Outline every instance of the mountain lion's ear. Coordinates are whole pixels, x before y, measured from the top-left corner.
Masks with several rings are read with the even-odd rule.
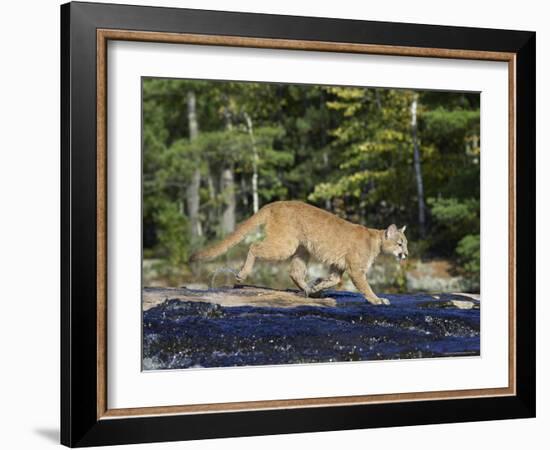
[[[401,233],[404,233],[406,229],[406,225],[404,226],[400,229]]]
[[[395,224],[391,224],[385,231],[385,238],[388,239],[392,238],[397,231],[397,228]]]

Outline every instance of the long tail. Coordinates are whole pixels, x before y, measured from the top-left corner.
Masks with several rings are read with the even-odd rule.
[[[269,207],[264,207],[251,217],[239,225],[235,231],[229,235],[223,240],[203,250],[194,253],[190,258],[190,262],[201,260],[211,260],[224,253],[234,246],[241,242],[250,233],[265,223],[269,212]]]

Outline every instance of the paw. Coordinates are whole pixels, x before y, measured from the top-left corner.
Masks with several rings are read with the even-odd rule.
[[[321,298],[323,294],[323,291],[319,290],[320,291],[314,290],[308,290],[308,297],[315,298]]]
[[[321,291],[316,288],[316,287],[318,283],[318,279],[314,281],[309,283],[308,284],[304,291],[306,297],[311,297],[313,298],[320,297],[321,293]]]
[[[367,300],[370,304],[375,305],[390,305],[390,301],[388,299],[382,298],[378,298],[367,298]]]

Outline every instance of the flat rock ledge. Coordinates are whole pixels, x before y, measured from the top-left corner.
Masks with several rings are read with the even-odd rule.
[[[178,288],[144,288],[142,301],[144,312],[169,300],[173,300],[208,303],[227,307],[242,306],[289,308],[301,306],[322,306],[329,307],[336,306],[336,300],[330,297],[316,298],[307,298],[301,292],[286,290],[278,290],[252,286],[238,285],[234,287],[220,288],[205,290],[197,290],[184,287]]]
[[[337,294],[333,291],[320,298],[307,297],[301,292],[293,290],[280,290],[254,286],[242,285],[236,285],[232,287],[226,287],[211,289],[194,289],[186,287],[172,288],[144,287],[142,301],[143,311],[147,311],[170,300],[186,302],[198,302],[218,305],[224,307],[249,306],[256,307],[291,308],[302,306],[334,307],[338,305]],[[421,306],[425,307],[465,309],[479,309],[480,298],[478,294],[458,293],[451,294],[423,294],[428,301],[422,302]],[[342,291],[342,296],[347,293]]]

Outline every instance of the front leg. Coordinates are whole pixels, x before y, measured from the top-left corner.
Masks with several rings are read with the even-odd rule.
[[[362,270],[354,268],[350,268],[350,270],[348,271],[352,281],[358,290],[364,295],[368,302],[374,305],[382,305],[380,304],[388,305],[390,304],[389,300],[383,298],[379,298],[372,290],[369,284],[365,274]]]

